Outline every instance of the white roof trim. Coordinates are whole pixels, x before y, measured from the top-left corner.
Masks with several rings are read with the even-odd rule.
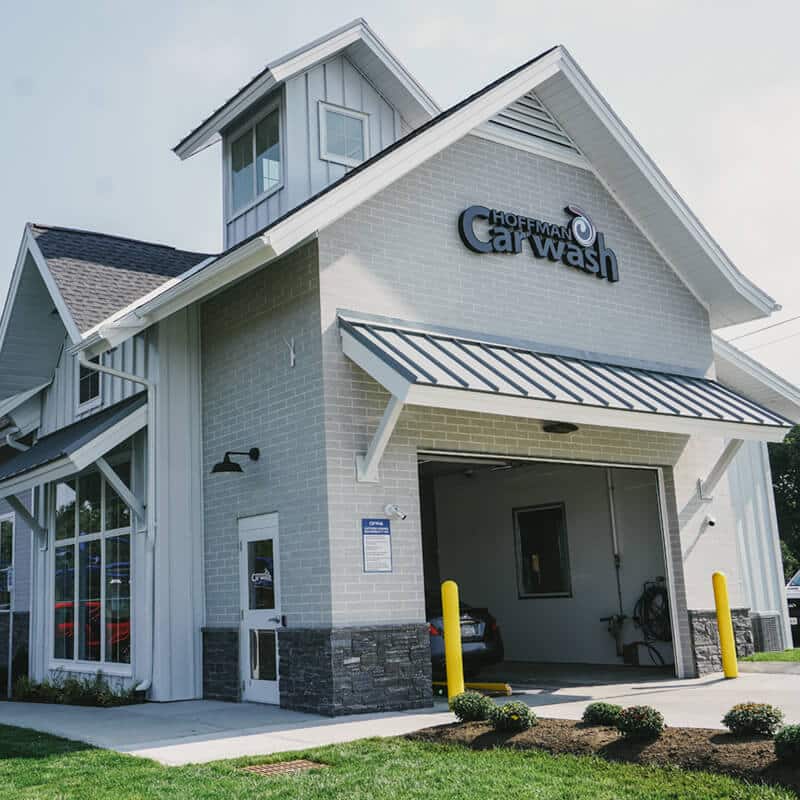
[[[0,403],[0,418],[9,414],[21,405],[49,386],[51,382],[49,381],[33,388],[12,396],[1,402]]]
[[[109,451],[129,438],[147,425],[147,405],[144,404],[70,455],[10,478],[6,481],[0,483],[0,499],[27,490],[43,483],[61,479],[80,472],[85,469]]]
[[[625,151],[635,162],[638,168],[703,249],[710,259],[725,277],[743,296],[766,315],[781,308],[771,297],[752,282],[735,266],[627,128],[566,49],[560,48],[562,55],[562,71]],[[680,265],[672,265],[680,275]]]
[[[81,335],[49,269],[47,262],[32,233],[30,224],[26,224],[5,301],[0,322],[0,350],[2,350],[11,316],[27,255],[30,254],[51,297],[71,341],[76,344],[82,341]]]
[[[133,306],[128,314],[114,321],[108,320],[96,327],[105,334],[105,345],[95,337],[91,347],[111,346],[255,269],[288,252],[461,138],[472,133],[506,106],[552,77],[561,74],[585,97],[600,120],[617,139],[661,198],[668,202],[677,219],[702,247],[709,260],[702,264],[693,263],[691,267],[712,270],[746,302],[755,316],[766,315],[777,307],[773,300],[741,274],[727,258],[606,103],[591,85],[564,48],[557,47],[508,75],[471,100],[448,112],[445,118],[411,134],[361,169],[272,225],[261,234],[236,247],[202,270],[195,268]],[[675,270],[688,286],[690,276]],[[707,307],[714,302],[706,298],[702,301]],[[86,342],[75,349],[88,348]]]
[[[800,421],[800,388],[781,377],[762,364],[717,335],[712,335],[712,345],[715,361],[722,362],[756,382],[762,385],[766,391],[772,393],[793,407],[794,414],[790,417],[795,421]]]
[[[238,92],[174,148],[174,153],[184,160],[219,139],[219,133],[241,113],[280,84],[317,63],[330,58],[357,41],[363,41],[383,64],[390,70],[419,105],[431,116],[438,115],[440,108],[428,93],[391,52],[369,26],[363,18],[357,19],[323,36],[267,65],[260,75]]]

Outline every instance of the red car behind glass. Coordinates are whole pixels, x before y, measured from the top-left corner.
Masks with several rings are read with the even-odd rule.
[[[83,640],[85,649],[90,660],[99,660],[100,652],[100,626],[101,606],[100,601],[90,601],[82,602],[83,607],[86,611],[86,619],[83,629]],[[106,627],[106,637],[107,645],[116,650],[122,662],[127,664],[130,653],[130,622],[129,615],[126,610],[125,619],[108,621]],[[72,641],[74,637],[74,614],[72,601],[61,601],[55,603],[55,628],[57,641]]]

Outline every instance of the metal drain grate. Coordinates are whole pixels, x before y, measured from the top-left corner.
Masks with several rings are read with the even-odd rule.
[[[242,768],[245,771],[268,777],[276,775],[289,774],[297,773],[314,769],[326,768],[328,766],[325,764],[303,759],[267,764],[247,766]]]

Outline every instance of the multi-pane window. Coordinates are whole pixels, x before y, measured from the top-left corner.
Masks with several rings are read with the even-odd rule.
[[[79,367],[78,390],[79,398],[78,397],[79,405],[83,405],[99,398],[100,394],[100,372],[86,367],[81,364]],[[99,356],[88,359],[95,364],[99,364]]]
[[[130,664],[131,646],[131,512],[109,483],[97,472],[88,472],[75,478],[57,483],[55,487],[55,510],[53,656],[57,660]],[[123,482],[130,487],[130,463],[122,462],[112,467]]]
[[[368,147],[368,116],[360,112],[331,106],[325,103],[320,103],[320,158],[349,166],[355,166],[366,160]]]
[[[523,598],[547,596],[569,596],[571,592],[568,547],[564,505],[560,503],[533,507],[514,509],[514,514],[519,596]]]
[[[276,108],[238,137],[231,144],[230,154],[231,170],[231,200],[232,212],[251,204],[256,198],[277,188],[281,183],[280,113]]]
[[[11,606],[11,585],[13,581],[13,539],[14,527],[12,519],[1,519],[0,524],[0,611],[9,611]]]

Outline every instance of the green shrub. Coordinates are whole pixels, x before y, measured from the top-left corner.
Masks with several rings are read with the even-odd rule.
[[[463,722],[480,721],[485,721],[489,718],[495,706],[491,699],[475,691],[466,691],[454,697],[450,702],[450,708],[458,719]]]
[[[795,724],[783,727],[775,736],[774,745],[776,757],[780,761],[787,762],[796,766],[800,763],[800,725]]]
[[[664,719],[660,712],[649,706],[642,705],[640,706],[633,706],[623,709],[620,713],[616,725],[619,730],[625,738],[645,740],[659,738],[665,727]]]
[[[496,706],[491,713],[490,720],[496,731],[518,732],[526,730],[537,724],[538,720],[531,708],[522,702],[513,701],[502,705]]]
[[[722,719],[723,724],[735,735],[749,735],[756,734],[772,736],[782,723],[784,715],[781,710],[769,704],[746,702],[734,706]]]
[[[616,727],[621,713],[623,710],[622,706],[604,702],[593,702],[588,705],[585,710],[582,717],[583,722],[590,725],[602,725]]]
[[[95,676],[82,678],[57,674],[52,681],[35,682],[26,677],[19,678],[14,685],[14,698],[20,701],[106,707],[131,704],[139,701],[134,690],[116,689],[109,685],[102,673],[98,672]]]

